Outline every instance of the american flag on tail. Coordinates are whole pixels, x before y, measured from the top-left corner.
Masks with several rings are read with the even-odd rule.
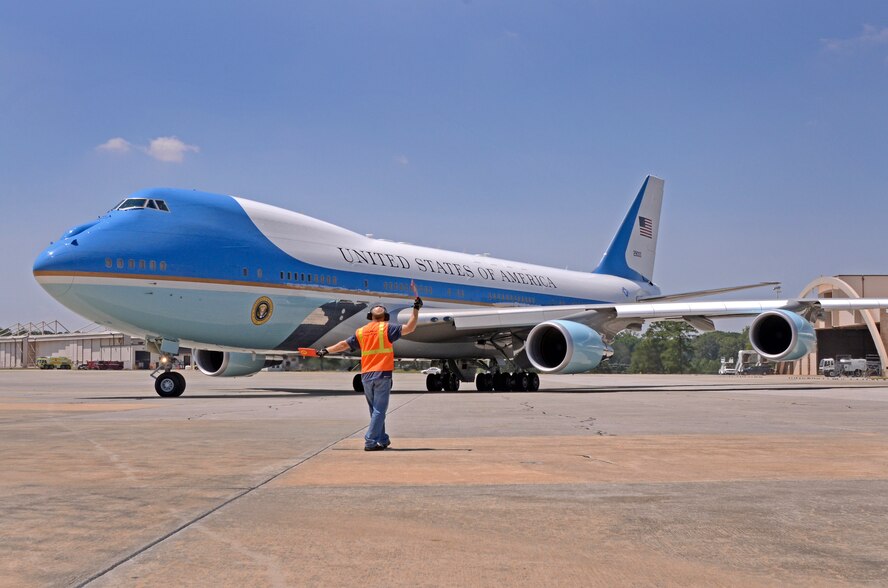
[[[639,223],[639,229],[641,236],[652,239],[653,233],[653,224],[651,219],[644,217],[640,216],[638,217]]]

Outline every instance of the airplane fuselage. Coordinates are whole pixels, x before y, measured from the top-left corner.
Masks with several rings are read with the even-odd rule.
[[[192,191],[160,188],[141,191],[128,198],[158,204],[111,211],[94,222],[76,227],[45,250],[34,264],[34,276],[51,295],[75,312],[110,328],[138,336],[172,340],[206,349],[262,351],[280,353],[341,339],[361,324],[367,305],[382,302],[393,313],[413,303],[412,280],[429,308],[437,305],[473,307],[634,302],[637,298],[659,294],[657,286],[613,276],[573,271],[370,238],[308,216],[242,198]],[[450,349],[425,349],[421,336],[397,346],[396,351],[405,356],[458,357],[464,352],[456,342]]]

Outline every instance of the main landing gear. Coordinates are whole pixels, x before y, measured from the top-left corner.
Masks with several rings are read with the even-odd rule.
[[[172,371],[172,358],[167,355],[163,355],[159,366],[151,375],[155,380],[155,390],[158,395],[162,397],[177,397],[182,395],[186,387],[186,382],[184,376],[178,372]],[[154,375],[159,372],[164,372],[159,375]]]
[[[525,372],[506,373],[500,372],[493,373],[478,373],[475,379],[476,389],[480,391],[538,391],[540,384],[539,376],[535,373]],[[460,380],[457,374],[453,372],[445,371],[438,374],[428,374],[426,380],[426,389],[430,392],[448,391],[453,392],[458,391],[460,386]]]
[[[512,373],[504,372],[497,372],[493,373],[481,373],[477,374],[475,382],[478,391],[529,391],[534,392],[539,390],[540,382],[538,374],[530,372],[516,372]]]
[[[449,371],[444,371],[437,374],[428,374],[426,380],[426,385],[427,391],[432,392],[446,391],[453,392],[458,391],[460,386],[460,379],[456,373]]]

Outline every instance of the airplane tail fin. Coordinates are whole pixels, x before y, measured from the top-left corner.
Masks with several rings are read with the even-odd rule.
[[[637,281],[652,282],[660,219],[664,180],[648,175],[613,240],[593,273],[613,275]]]

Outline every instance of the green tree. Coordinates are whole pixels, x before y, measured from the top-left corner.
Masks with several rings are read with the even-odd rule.
[[[625,331],[617,334],[611,345],[614,352],[612,357],[601,366],[608,365],[608,373],[622,373],[629,369],[634,351],[641,340],[639,336],[630,331]]]
[[[652,323],[635,348],[630,365],[630,371],[634,373],[692,373],[696,372],[695,349],[696,330],[688,324],[680,321],[660,321]]]
[[[700,335],[693,340],[694,353],[693,368],[694,373],[717,373],[721,363],[721,358],[736,358],[738,350],[750,348],[747,329],[740,333],[716,331],[705,333]]]
[[[696,335],[696,330],[686,323],[682,322],[669,321],[660,323],[663,334],[663,347],[661,360],[664,373],[688,373],[691,369],[693,358],[692,340]]]
[[[634,350],[641,338],[632,331],[624,331],[617,334],[610,345],[613,350],[613,355],[606,360],[601,362],[591,373],[607,374],[614,373],[627,373]]]
[[[651,324],[635,348],[630,365],[630,371],[634,373],[671,373],[671,370],[681,365],[681,360],[684,354],[678,351],[680,345],[670,341],[677,333],[675,326],[679,323],[660,321]]]

